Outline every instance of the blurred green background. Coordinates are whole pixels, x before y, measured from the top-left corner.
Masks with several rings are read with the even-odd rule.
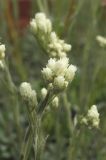
[[[45,86],[41,74],[41,70],[48,60],[48,56],[43,53],[35,38],[30,31],[29,26],[30,19],[34,17],[35,13],[40,12],[45,12],[47,16],[51,19],[54,29],[58,35],[72,45],[72,51],[68,54],[71,63],[77,65],[78,69],[75,79],[69,87],[67,93],[68,100],[71,105],[69,109],[70,118],[73,120],[78,114],[84,114],[92,104],[97,104],[100,114],[100,130],[85,130],[75,138],[76,140],[74,144],[73,158],[69,160],[106,160],[106,47],[102,48],[96,40],[96,36],[99,35],[106,37],[106,1],[98,0],[0,0],[0,42],[6,44],[6,60],[9,66],[13,80],[17,86],[23,81],[27,81],[31,83],[38,93],[40,93],[40,89]],[[24,135],[27,124],[28,124],[25,113],[25,106],[18,100],[20,104],[17,104],[15,96],[10,94],[7,88],[3,74],[0,70],[0,160],[15,160],[19,159],[20,147],[19,147]],[[67,160],[67,150],[69,143],[69,131],[67,115],[67,107],[61,103],[59,109],[54,109],[46,115],[44,116],[43,125],[44,132],[49,135],[46,145],[43,160]],[[33,152],[31,154],[33,158]]]

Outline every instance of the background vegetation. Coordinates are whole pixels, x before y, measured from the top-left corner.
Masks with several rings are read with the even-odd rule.
[[[42,51],[36,41],[36,40],[29,30],[29,22],[36,12],[42,11],[46,13],[48,17],[52,20],[54,29],[58,34],[62,38],[72,45],[72,50],[69,54],[70,60],[72,63],[77,65],[78,69],[76,76],[69,88],[67,92],[66,105],[62,103],[62,98],[60,101],[60,107],[49,112],[44,118],[43,129],[45,133],[49,135],[46,145],[43,160],[68,160],[67,156],[69,148],[69,142],[71,138],[70,131],[69,120],[75,121],[75,118],[79,113],[84,114],[92,104],[97,104],[99,109],[101,122],[99,130],[89,130],[87,129],[77,135],[74,142],[71,143],[73,149],[70,148],[72,156],[72,160],[105,160],[106,158],[106,107],[106,48],[101,48],[96,40],[96,36],[99,35],[106,36],[106,8],[105,1],[97,0],[28,0],[24,1],[20,0],[0,0],[0,41],[6,44],[6,58],[14,81],[18,86],[23,81],[31,82],[34,88],[39,92],[44,82],[42,81],[41,70],[48,58]],[[25,112],[25,107],[22,103],[16,104],[21,101],[16,99],[15,95],[11,95],[8,89],[8,85],[2,72],[0,70],[0,160],[15,160],[19,159],[20,145],[22,141],[25,131],[28,121],[27,123]],[[31,155],[33,158],[33,151]],[[69,104],[67,108],[67,103]]]

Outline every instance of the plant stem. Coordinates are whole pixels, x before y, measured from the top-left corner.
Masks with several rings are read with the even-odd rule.
[[[26,132],[26,135],[28,135],[27,141],[26,144],[24,139],[24,141],[21,154],[21,160],[27,160],[29,155],[30,149],[31,151],[31,146],[34,145],[35,160],[39,160],[41,159],[42,151],[44,147],[44,143],[45,141],[43,137],[42,130],[42,125],[41,120],[43,112],[45,108],[49,101],[50,96],[50,92],[49,91],[45,99],[39,104],[37,110],[37,114],[34,107],[30,106],[29,107],[26,103],[27,107],[27,116],[29,121],[30,131],[31,129],[29,136]],[[28,130],[27,132],[29,132],[29,128]],[[34,108],[33,110],[31,109]],[[28,149],[28,153],[27,151]]]
[[[46,97],[38,106],[38,108],[37,113],[40,114],[44,111],[45,108],[48,103],[48,101],[50,97],[50,92],[48,92]]]
[[[27,160],[29,155],[32,144],[33,140],[33,136],[31,130],[31,129],[32,128],[28,127],[25,135],[24,141],[22,145],[21,156],[20,155],[20,160]]]
[[[64,93],[63,97],[64,103],[65,107],[64,105],[67,116],[67,121],[69,132],[69,140],[68,153],[68,160],[72,159],[71,158],[71,152],[70,151],[72,147],[73,131],[73,128],[74,130],[73,126],[71,112],[70,107],[70,103],[68,101],[66,93]]]

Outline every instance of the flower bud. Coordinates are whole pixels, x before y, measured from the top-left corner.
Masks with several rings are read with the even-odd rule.
[[[46,88],[42,88],[41,91],[41,95],[43,99],[46,97],[47,93],[47,89]]]

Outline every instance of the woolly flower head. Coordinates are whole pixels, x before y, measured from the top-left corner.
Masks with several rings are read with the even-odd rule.
[[[81,121],[82,123],[91,127],[98,128],[99,126],[100,121],[99,116],[98,109],[97,111],[97,106],[96,105],[92,105],[90,109],[88,111],[87,115],[84,117],[83,117]]]
[[[0,45],[0,60],[4,59],[5,55],[5,45],[1,44]]]
[[[106,45],[106,38],[103,37],[99,35],[96,37],[96,39],[99,43],[101,47],[105,47]]]
[[[72,81],[75,75],[76,70],[77,70],[75,66],[71,65],[69,65],[69,59],[66,57],[62,58],[61,58],[57,60],[52,58],[50,58],[47,65],[46,64],[46,68],[43,68],[42,73],[44,78],[48,83],[52,83],[54,87],[54,88],[61,89],[65,89],[68,85],[68,83]]]
[[[20,94],[25,102],[28,102],[29,105],[33,105],[33,106],[37,105],[37,99],[35,90],[32,90],[30,83],[24,82],[22,83],[21,84],[19,89],[20,93]]]

